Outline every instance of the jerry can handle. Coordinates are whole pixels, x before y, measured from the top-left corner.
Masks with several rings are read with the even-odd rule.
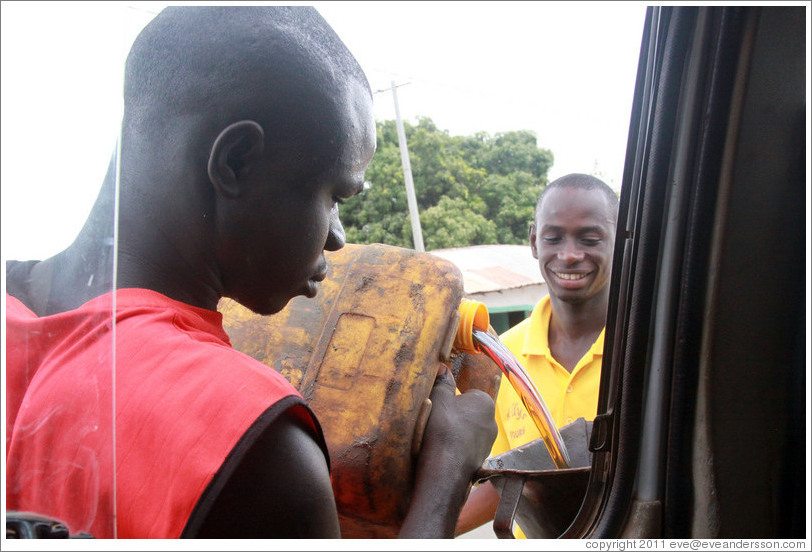
[[[416,458],[419,454],[422,444],[424,434],[432,408],[432,402],[430,398],[426,398],[421,405],[416,422],[411,445],[411,453],[413,458]]]

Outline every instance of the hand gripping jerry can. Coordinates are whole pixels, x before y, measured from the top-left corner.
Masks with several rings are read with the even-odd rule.
[[[329,270],[316,298],[295,297],[282,312],[271,316],[260,316],[226,298],[219,305],[232,346],[283,374],[308,402],[322,425],[331,460],[331,472],[343,538],[395,538],[408,508],[414,481],[414,459],[420,448],[422,433],[430,411],[429,396],[440,362],[449,362],[454,353],[473,347],[470,336],[473,323],[483,330],[488,330],[488,312],[483,304],[463,299],[462,275],[454,264],[430,254],[391,246],[349,244],[339,251],[326,253]],[[499,370],[496,366],[488,377],[498,382]]]

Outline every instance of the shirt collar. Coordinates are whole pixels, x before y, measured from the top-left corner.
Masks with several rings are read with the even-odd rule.
[[[549,335],[549,327],[552,311],[550,296],[546,295],[537,304],[534,308],[531,314],[529,325],[524,341],[522,349],[522,354],[527,355],[542,355],[552,358],[549,347],[548,337]],[[595,356],[602,357],[604,344],[605,332],[605,326],[601,331],[598,337],[584,357],[591,357]]]
[[[531,314],[529,325],[524,341],[522,349],[522,354],[527,355],[539,355],[550,356],[549,343],[548,344],[549,326],[552,311],[550,299],[549,295],[545,295],[535,306]]]

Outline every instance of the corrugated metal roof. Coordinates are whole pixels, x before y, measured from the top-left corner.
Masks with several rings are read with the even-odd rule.
[[[469,294],[510,289],[543,283],[537,260],[533,258],[529,245],[485,245],[457,248],[434,250],[427,252],[453,262],[459,269],[463,276],[465,292]]]

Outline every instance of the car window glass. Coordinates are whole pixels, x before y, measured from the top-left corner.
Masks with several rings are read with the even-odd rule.
[[[546,179],[572,172],[594,173],[620,193],[630,110],[645,7],[634,3],[591,4],[588,10],[574,3],[509,2],[452,3],[318,2],[317,7],[356,56],[369,77],[378,121],[396,118],[391,85],[396,84],[401,115],[414,125],[423,116],[454,136],[529,129],[536,135],[538,146],[551,149],[556,159]],[[85,223],[108,169],[115,166],[124,60],[134,38],[165,3],[149,2],[82,3],[3,2],[2,13],[2,260],[45,260],[68,247]],[[114,439],[113,401],[98,408],[99,425]],[[506,329],[522,318],[494,307],[494,320]],[[114,511],[113,496],[101,505],[82,505],[90,510]],[[112,355],[107,380],[96,383],[99,390],[114,386]],[[108,465],[98,473],[114,476],[113,458],[103,458]],[[108,316],[100,313],[98,323],[105,324]]]

